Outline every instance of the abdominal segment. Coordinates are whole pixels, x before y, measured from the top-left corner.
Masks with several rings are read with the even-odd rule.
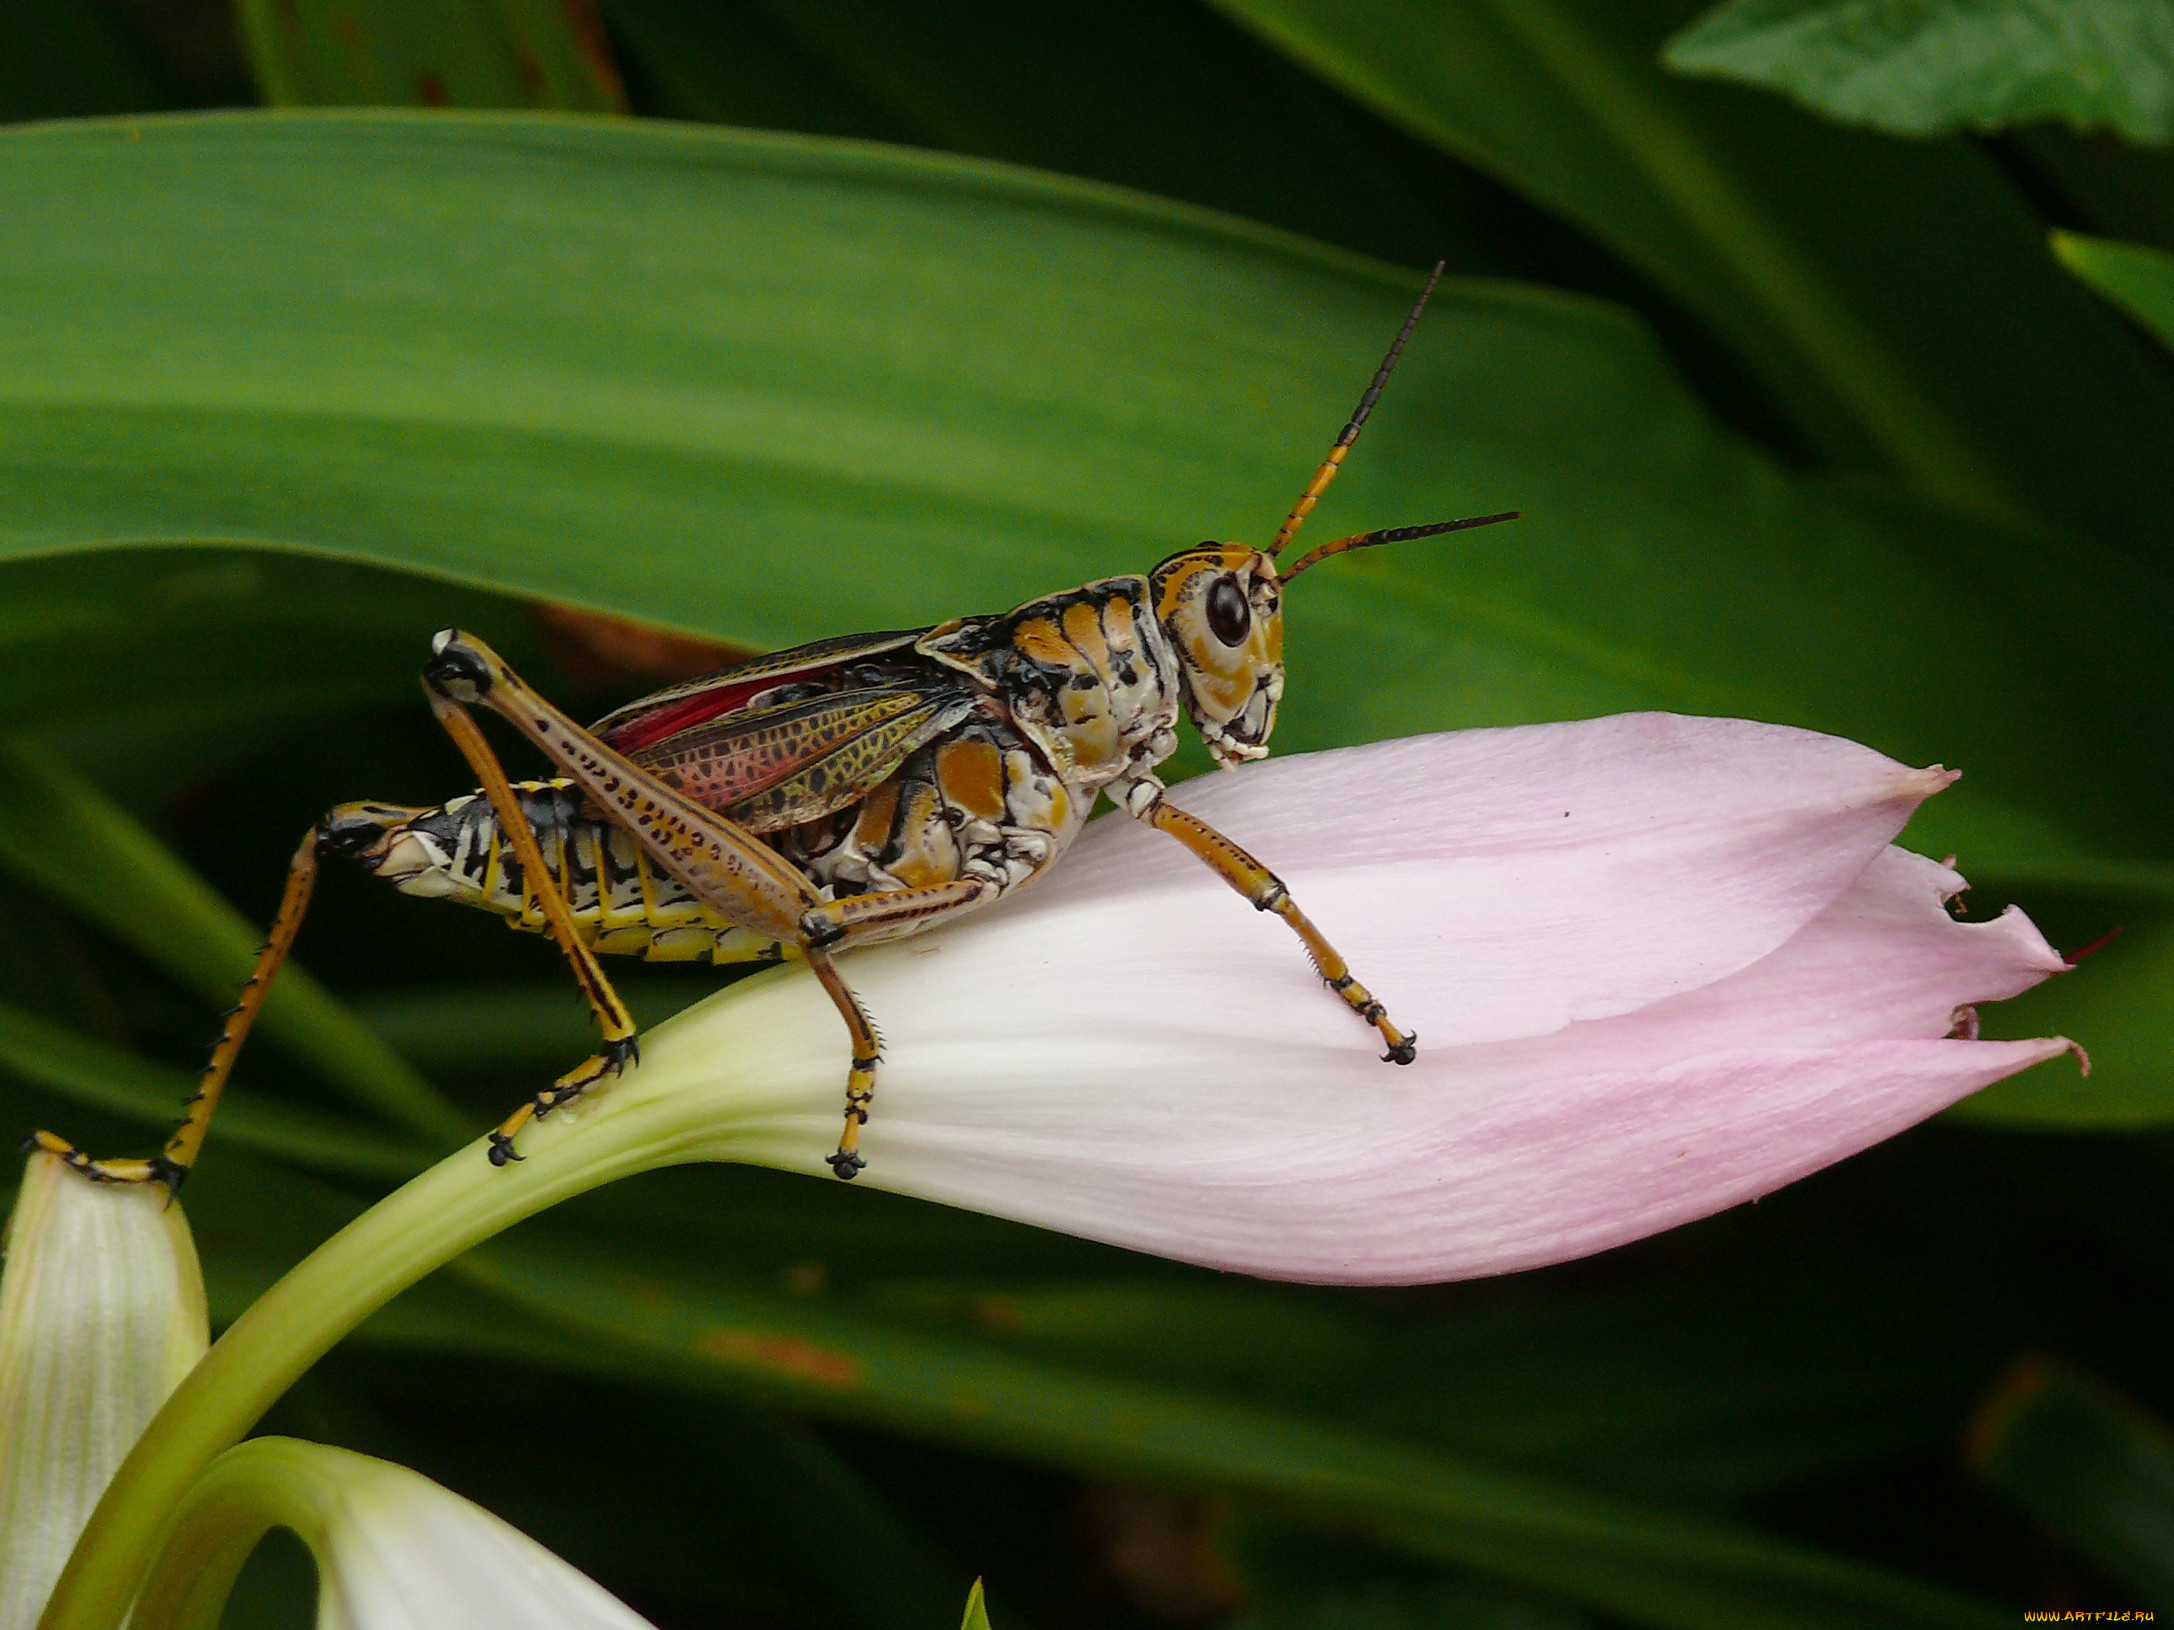
[[[916,889],[972,878],[994,885],[983,897],[992,900],[1041,872],[1077,835],[1094,795],[1073,793],[1001,719],[976,720],[921,748],[862,800],[831,815],[759,836],[829,898]],[[628,832],[596,815],[580,789],[564,778],[516,783],[513,790],[581,937],[599,953],[637,955],[653,961],[767,962],[797,954],[796,947],[736,924],[720,906],[701,900],[639,847]],[[371,869],[407,894],[448,899],[499,914],[513,927],[547,934],[547,920],[489,801],[471,793],[432,810],[417,810],[372,851]],[[940,920],[924,917],[900,925],[896,938]]]
[[[625,830],[588,812],[583,792],[567,779],[515,783],[515,796],[534,831],[552,876],[583,939],[600,953],[639,955],[653,961],[771,962],[791,952],[776,940],[744,928],[702,901],[646,854]],[[455,901],[499,914],[515,928],[548,934],[547,920],[492,807],[481,794],[469,794],[418,815],[388,843],[373,869],[407,894]]]

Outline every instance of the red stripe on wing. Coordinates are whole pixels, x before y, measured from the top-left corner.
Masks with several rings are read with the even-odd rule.
[[[817,668],[786,674],[769,674],[717,686],[633,717],[604,735],[603,740],[623,754],[631,754],[706,721],[737,710],[754,696],[788,682],[800,682],[845,665],[842,661],[828,669]]]

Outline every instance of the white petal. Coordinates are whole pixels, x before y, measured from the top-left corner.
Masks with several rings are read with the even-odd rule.
[[[542,1546],[489,1513],[404,1467],[310,1444],[321,1458],[328,1492],[321,1571],[319,1630],[573,1630],[652,1630],[648,1622]]]
[[[98,1185],[86,1181],[49,1154],[30,1157],[10,1225],[5,1273],[0,1278],[0,1630],[29,1630],[111,1475],[173,1388],[207,1349],[207,1314],[200,1270],[183,1214],[161,1185]]]
[[[164,1554],[154,1564],[138,1605],[139,1617],[164,1623],[194,1597],[197,1571],[235,1565],[268,1527],[287,1526],[307,1545],[319,1569],[318,1630],[654,1630],[648,1623],[574,1568],[485,1510],[405,1468],[348,1451],[287,1438],[252,1438],[221,1455],[194,1484],[174,1517]]]

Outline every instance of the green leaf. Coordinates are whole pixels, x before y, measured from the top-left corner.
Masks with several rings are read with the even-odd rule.
[[[1662,61],[1677,72],[1732,80],[1780,91],[1828,117],[1910,137],[1970,129],[1989,133],[2013,125],[2057,119],[2078,130],[2110,128],[2135,141],[2164,143],[2174,138],[2174,7],[2157,0],[1908,0],[1726,0],[1667,42]]]
[[[2022,1333],[1996,1311],[2003,1275],[1957,1259],[1905,1270],[1845,1263],[1823,1253],[1771,1245],[1754,1262],[1633,1290],[1505,1298],[1434,1320],[1365,1317],[1358,1307],[1263,1285],[1151,1275],[968,1282],[893,1273],[849,1298],[855,1306],[928,1328],[977,1333],[1020,1352],[1147,1382],[1178,1383],[1475,1461],[1669,1498],[1740,1501],[1943,1440]],[[816,1225],[804,1247],[820,1258],[828,1230]],[[693,1261],[671,1269],[693,1279]]]
[[[2152,248],[2057,231],[2051,235],[2055,256],[2082,280],[2154,334],[2163,343],[2174,350],[2174,255]]]
[[[416,987],[357,999],[351,1006],[354,1014],[402,1057],[445,1077],[487,1069],[495,1074],[555,1073],[594,1048],[595,1023],[572,980],[553,983],[443,989]],[[705,976],[678,975],[619,987],[643,1032],[725,985],[733,971],[719,968]]]
[[[238,0],[237,6],[255,74],[266,101],[275,105],[384,105],[440,107],[523,107],[608,112],[624,107],[618,76],[591,0]]]
[[[991,1630],[984,1600],[983,1581],[977,1577],[970,1590],[962,1622],[962,1630]]]
[[[1983,156],[1956,145],[1908,146],[1821,122],[1775,99],[1669,77],[1655,60],[1664,39],[1687,20],[1685,0],[1216,0],[1220,6],[1353,95],[1584,227],[1668,288],[1736,349],[1832,458],[1906,472],[1932,492],[1983,511],[2047,514],[2129,549],[2174,508],[2174,381],[2068,289],[2046,263],[2037,223]]]
[[[2174,1433],[2165,1422],[2090,1375],[2044,1360],[2028,1360],[2011,1373],[1990,1399],[1966,1446],[1969,1461],[1982,1478],[2064,1541],[2111,1580],[2135,1593],[2137,1605],[2174,1600]]]
[[[89,554],[18,557],[0,561],[0,689],[18,726],[59,749],[134,808],[158,800],[144,789],[181,772],[199,779],[218,762],[170,763],[159,749],[166,734],[199,735],[206,720],[240,733],[243,719],[291,721],[374,703],[412,701],[430,632],[448,623],[489,624],[511,640],[502,650],[513,662],[535,664],[543,648],[506,601],[429,580],[333,560],[245,548],[112,548]],[[91,737],[101,743],[98,751],[78,750]]]
[[[253,963],[261,934],[123,811],[73,771],[22,740],[0,741],[0,865],[69,904],[181,980],[225,1006],[238,992]],[[300,968],[288,966],[267,1001],[259,1024],[361,1101],[414,1131],[451,1140],[465,1137],[467,1123],[411,1068],[341,1007]]]
[[[762,646],[989,609],[1147,562],[1188,538],[1267,535],[1408,304],[1407,278],[1230,220],[1062,179],[858,146],[618,123],[380,115],[263,115],[17,131],[20,159],[0,174],[0,558],[142,540],[254,540],[608,609]],[[1348,558],[1311,575],[1290,620],[1293,686],[1278,746],[1297,750],[1421,731],[1660,707],[1803,723],[1969,772],[1921,816],[1912,841],[2016,887],[2047,882],[2174,900],[2165,824],[2174,768],[2142,746],[2165,736],[2174,678],[2154,654],[2171,617],[2164,588],[2128,567],[1890,494],[1796,477],[1717,429],[1638,326],[1593,303],[1498,284],[1445,288],[1316,526],[1379,524],[1517,506],[1528,519],[1456,542]],[[51,879],[123,930],[136,919],[79,859]],[[2115,1016],[2141,1043],[2158,1023],[2148,999]],[[308,664],[278,680],[307,696]],[[2062,1023],[2089,1046],[2113,1035]]]

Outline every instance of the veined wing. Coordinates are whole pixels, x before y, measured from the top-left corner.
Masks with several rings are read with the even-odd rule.
[[[912,752],[965,719],[981,704],[978,692],[954,674],[933,674],[923,681],[833,692],[756,710],[740,710],[678,731],[627,756],[691,799],[726,813],[754,832],[777,830],[851,807],[897,770]]]
[[[590,726],[591,733],[628,756],[680,732],[739,709],[759,693],[785,683],[819,680],[825,675],[852,664],[909,648],[928,630],[918,629],[830,637],[775,653],[661,690],[611,712]]]

